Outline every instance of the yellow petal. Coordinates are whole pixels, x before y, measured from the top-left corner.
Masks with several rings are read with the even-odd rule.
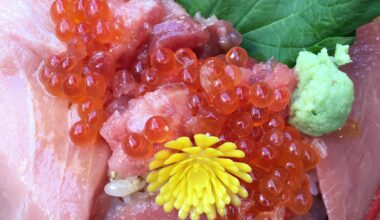
[[[225,156],[227,157],[240,158],[244,158],[245,156],[244,152],[239,150],[233,150],[231,151],[225,152]]]
[[[187,158],[187,154],[183,153],[174,153],[176,154],[172,154],[169,158],[165,160],[164,165],[167,165],[181,161]]]
[[[221,140],[218,138],[213,136],[209,136],[202,134],[197,134],[193,136],[197,147],[206,148],[211,146],[219,142]]]
[[[172,153],[171,151],[167,150],[162,150],[158,152],[157,152],[154,157],[156,160],[164,160],[169,157]]]
[[[167,148],[171,149],[180,150],[185,149],[183,148],[188,148],[192,147],[192,143],[190,139],[187,137],[181,137],[177,139],[176,140],[167,142],[164,146]]]
[[[228,152],[236,149],[237,147],[235,146],[237,145],[231,142],[226,142],[216,148],[219,149],[217,150],[224,152]]]
[[[154,160],[150,162],[149,167],[150,170],[154,170],[163,166],[164,165],[164,161],[160,160]]]

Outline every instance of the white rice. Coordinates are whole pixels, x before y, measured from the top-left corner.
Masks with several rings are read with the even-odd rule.
[[[139,191],[145,187],[146,183],[143,179],[137,176],[133,176],[123,179],[111,179],[110,181],[104,188],[105,193],[111,196],[120,197],[125,197]]]

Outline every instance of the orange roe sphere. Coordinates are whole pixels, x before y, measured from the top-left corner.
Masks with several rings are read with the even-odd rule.
[[[84,76],[84,82],[85,86],[86,94],[88,97],[99,97],[103,96],[106,92],[107,86],[106,78],[102,75],[94,73],[89,73]]]
[[[129,133],[131,134],[127,134],[124,140],[123,145],[123,149],[126,154],[131,157],[136,159],[141,158],[145,158],[150,157],[153,153],[153,147],[151,143],[142,135],[138,133]]]
[[[97,41],[101,43],[109,43],[113,38],[115,33],[114,32],[112,24],[110,22],[102,20],[98,20],[93,27],[93,31],[96,42]]]
[[[175,57],[177,65],[184,68],[191,66],[197,66],[197,59],[196,55],[191,49],[187,48],[181,48],[176,51],[175,52]]]
[[[239,47],[234,47],[230,49],[225,56],[226,61],[230,64],[236,65],[240,67],[244,67],[248,60],[248,55],[246,51],[243,48]]]
[[[236,139],[237,141],[238,137],[233,131],[232,133],[232,130],[227,127],[224,127],[220,132],[220,133],[219,137],[221,141],[230,142],[235,142],[237,145]]]
[[[85,119],[88,117],[89,113],[97,109],[102,109],[103,107],[103,103],[98,99],[91,98],[89,99],[85,99],[79,102],[77,108],[77,112],[79,116],[81,119]]]
[[[291,199],[292,197],[292,191],[288,188],[284,188],[283,192],[281,194],[278,199],[278,202],[280,206],[287,206],[287,205]]]
[[[295,128],[291,126],[287,125],[288,126],[285,126],[283,131],[284,133],[285,142],[286,141],[297,140],[301,138],[301,135],[299,131]]]
[[[303,148],[301,152],[301,160],[305,171],[309,171],[315,168],[319,162],[320,161],[320,157],[318,153],[313,147],[309,145],[311,144],[305,143],[303,144]]]
[[[283,179],[283,181],[289,190],[293,191],[301,187],[301,179],[299,177],[300,173],[290,173],[290,171],[286,169],[285,169],[288,173],[289,174],[287,178],[285,179]]]
[[[253,106],[249,106],[249,112],[252,118],[254,126],[258,126],[262,125],[267,122],[268,122],[269,118],[269,111],[265,108],[260,108]]]
[[[175,67],[176,62],[175,57],[173,51],[167,48],[164,48],[156,50],[150,54],[150,63],[152,67],[158,71],[163,72],[165,72],[173,70]]]
[[[46,62],[46,66],[47,65],[52,68],[54,69],[57,68],[64,56],[65,55],[59,54],[58,55],[54,55],[49,58]]]
[[[75,24],[71,21],[64,18],[58,22],[58,23],[55,30],[55,33],[58,39],[64,42],[68,42],[73,36],[74,34]]]
[[[63,82],[63,87],[62,85],[64,95],[67,96],[70,101],[77,102],[81,100],[83,98],[84,94],[85,85],[84,84],[83,79],[80,75],[74,74],[68,74],[65,78]]]
[[[282,152],[284,156],[289,157],[299,158],[301,156],[302,150],[303,149],[302,146],[301,142],[298,140],[295,139],[290,141],[285,142],[282,148]]]
[[[69,133],[71,141],[75,144],[80,146],[87,145],[92,143],[96,140],[97,134],[90,125],[85,121],[81,120],[77,122],[70,128],[70,129]]]
[[[196,117],[196,120],[197,126],[194,128],[193,133],[206,133],[218,136],[225,122],[225,116],[220,113],[219,113],[212,108],[209,107],[205,107],[200,109]]]
[[[288,208],[293,212],[300,215],[305,214],[310,210],[313,202],[313,198],[311,194],[311,193],[306,190],[301,189],[294,192],[293,191],[293,195],[288,203]]]
[[[271,145],[275,147],[280,147],[284,142],[284,135],[282,131],[274,129],[273,129],[265,132],[262,138],[262,141]]]
[[[246,84],[242,84],[240,85],[235,87],[235,93],[238,97],[239,98],[239,102],[240,106],[246,106],[249,102],[249,93],[250,87]]]
[[[155,143],[162,143],[168,140],[168,139],[170,135],[170,129],[169,125],[167,121],[164,117],[160,116],[153,116],[146,121],[144,131],[145,136],[150,142]]]
[[[93,28],[91,24],[87,22],[83,21],[83,22],[78,23],[76,26],[74,34],[77,36],[81,37],[85,37],[87,35],[92,34],[92,30]]]
[[[234,88],[233,81],[227,76],[225,75],[220,78],[213,80],[209,86],[208,90],[205,90],[211,95],[215,95],[224,91],[229,90],[234,90]]]
[[[269,174],[277,177],[283,181],[288,179],[290,174],[289,173],[285,168],[279,167],[278,166],[274,168],[269,172]]]
[[[211,95],[215,95],[229,89],[234,89],[234,83],[228,75],[226,75],[224,69],[225,69],[225,65],[223,61],[217,58],[210,58],[206,60],[205,60],[201,66],[199,75],[200,81],[202,87],[207,93]]]
[[[255,165],[265,170],[269,170],[272,168],[273,168],[275,161],[277,161],[278,153],[280,152],[273,147],[268,144],[261,142],[258,143],[258,148],[257,152],[258,152],[255,156],[252,161]]]
[[[241,137],[249,135],[252,131],[253,127],[252,119],[248,112],[240,111],[239,110],[230,115],[229,118],[229,128],[236,134]]]
[[[106,117],[105,113],[103,109],[95,109],[89,113],[87,117],[87,121],[92,128],[100,129],[102,125],[106,118]]]
[[[250,136],[254,139],[254,140],[259,141],[261,140],[264,132],[261,126],[258,126],[253,128]]]
[[[242,74],[239,67],[238,67],[234,65],[226,65],[225,68],[225,73],[232,82],[233,82],[234,86],[235,86],[239,85],[242,81]]]
[[[278,163],[281,167],[285,168],[288,172],[294,175],[297,175],[302,172],[303,168],[303,166],[301,161],[299,158],[295,158],[289,157],[280,156],[279,159]]]
[[[250,102],[255,106],[262,108],[264,108],[270,105],[274,100],[273,90],[265,83],[261,82],[256,82],[251,86],[250,93]]]
[[[199,109],[207,105],[206,100],[204,94],[200,93],[193,93],[195,94],[190,94],[188,95],[187,104],[188,106],[191,110],[194,116],[195,115],[198,113]]]
[[[75,22],[78,23],[84,20],[85,20],[86,16],[86,2],[87,4],[88,0],[76,0],[74,4],[73,10],[73,14]]]
[[[93,72],[96,73],[100,74],[106,77],[112,77],[115,73],[116,68],[116,64],[114,59],[112,55],[107,51],[98,51],[94,53],[93,53],[89,59],[88,64],[89,69]]]
[[[61,75],[56,73],[53,73],[49,79],[43,84],[46,91],[51,95],[55,96],[59,96],[59,97],[63,95],[62,88],[62,86],[63,80]]]
[[[62,58],[58,64],[56,69],[61,73],[67,73],[74,72],[72,73],[78,72],[80,68],[78,62],[77,62],[70,57],[68,56],[66,56]]]
[[[66,18],[67,14],[67,0],[55,0],[52,4],[50,8],[50,16],[54,23],[57,24],[61,19]]]
[[[272,211],[275,207],[276,203],[277,202],[275,198],[271,198],[268,194],[260,193],[256,196],[255,200],[257,201],[257,205],[255,208],[260,212]]]
[[[278,114],[273,114],[275,115],[270,116],[268,121],[263,125],[264,129],[276,129],[283,130],[285,126],[285,122],[283,117],[282,116]]]
[[[141,75],[141,82],[149,86],[157,86],[162,80],[161,74],[156,70],[152,68],[147,68],[149,69],[144,70]]]
[[[181,80],[188,88],[192,89],[196,89],[200,88],[199,74],[199,70],[196,68],[192,67],[188,67],[186,68],[181,70],[180,73]]]
[[[285,86],[281,87],[274,89],[273,94],[274,92],[274,99],[273,103],[268,106],[268,109],[273,112],[279,112],[285,109],[287,106],[289,102],[290,97],[290,93],[289,89]]]
[[[204,77],[210,80],[215,80],[222,77],[225,73],[225,63],[220,59],[215,57],[211,57],[211,58],[206,59],[202,64],[200,68],[200,74]]]
[[[98,19],[102,19],[102,18],[106,19],[110,19],[112,14],[105,0],[87,0],[90,1],[86,4],[86,8],[85,10],[87,19],[92,23],[95,23]]]
[[[284,187],[282,182],[280,178],[276,176],[268,175],[266,176],[261,178],[259,182],[259,186],[260,192],[261,192],[269,196],[270,197],[274,198],[281,195],[280,194],[283,192]]]
[[[233,90],[227,90],[225,91],[220,93],[216,95],[212,101],[216,110],[225,115],[231,114],[233,112],[239,107],[239,100],[237,96]]]
[[[247,162],[257,154],[257,145],[255,141],[250,138],[246,137],[244,137],[237,139],[236,142],[235,142],[238,149],[243,151],[245,153],[245,157],[242,160]]]
[[[77,60],[81,60],[85,58],[88,54],[85,42],[84,41],[81,37],[75,36],[73,38],[72,37],[68,43],[68,52],[70,56]]]
[[[38,78],[42,84],[44,84],[51,79],[54,73],[54,69],[47,64],[45,64],[47,63],[43,64],[40,68],[38,72]]]

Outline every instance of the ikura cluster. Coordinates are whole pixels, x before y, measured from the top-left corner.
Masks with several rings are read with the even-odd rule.
[[[145,158],[149,158],[153,153],[153,144],[160,144],[168,141],[171,132],[167,118],[160,116],[153,116],[146,121],[145,126],[143,132],[139,133],[128,133],[125,138],[123,144],[123,148],[125,153],[130,157],[137,159]]]
[[[95,141],[102,124],[106,118],[106,114],[103,108],[103,103],[106,97],[107,87],[116,70],[116,63],[113,57],[108,51],[110,42],[117,42],[121,32],[121,24],[112,14],[105,0],[55,0],[52,4],[50,11],[51,17],[56,26],[56,36],[67,45],[66,53],[62,54],[54,55],[43,62],[38,72],[39,81],[50,95],[60,97],[66,99],[72,103],[77,104],[77,112],[81,120],[75,123],[69,131],[72,142],[78,145],[87,145]]]
[[[255,216],[266,212],[270,213],[277,207],[284,207],[296,214],[303,214],[308,212],[311,207],[313,199],[309,188],[310,184],[307,172],[315,168],[320,159],[319,154],[304,136],[300,134],[296,129],[286,124],[291,93],[286,83],[273,87],[263,81],[256,81],[250,84],[244,82],[241,68],[249,68],[253,65],[245,50],[239,47],[234,47],[224,55],[198,60],[196,56],[190,49],[184,48],[174,51],[164,48],[151,53],[148,67],[144,69],[138,79],[141,83],[140,88],[149,88],[143,91],[149,91],[169,83],[180,83],[187,87],[190,92],[188,96],[188,106],[196,119],[196,124],[193,129],[193,133],[207,133],[215,136],[219,136],[221,140],[235,142],[240,150],[245,152],[244,162],[252,166],[253,170],[251,174],[254,180],[252,184],[245,184],[250,193],[249,199],[245,200],[240,208],[231,207],[227,219],[238,219],[238,215],[243,216]],[[166,133],[158,132],[153,139],[148,140],[146,126],[144,131],[140,136],[144,143],[161,143],[168,138]],[[134,155],[127,150],[133,148],[128,140],[124,147],[125,151],[129,156]],[[162,123],[159,127],[163,129],[168,124]],[[147,124],[152,124],[149,119]]]
[[[44,61],[38,72],[38,79],[49,94],[65,99],[77,105],[77,112],[80,120],[73,124],[69,132],[72,142],[78,145],[88,145],[96,140],[100,128],[107,117],[104,105],[105,101],[126,93],[132,97],[139,97],[166,84],[182,84],[188,88],[187,104],[195,119],[195,125],[191,132],[195,134],[210,134],[218,137],[223,141],[234,142],[245,154],[243,161],[251,166],[253,183],[245,185],[249,192],[249,198],[245,200],[239,208],[229,207],[227,215],[228,219],[237,219],[241,216],[252,217],[272,212],[276,207],[284,207],[296,214],[305,214],[310,208],[313,200],[309,188],[311,183],[306,173],[315,167],[320,159],[317,152],[305,137],[294,128],[286,124],[291,91],[286,83],[271,86],[263,81],[257,80],[248,84],[244,79],[242,70],[250,70],[255,63],[243,48],[233,47],[225,54],[200,60],[191,49],[183,48],[174,51],[167,48],[162,48],[138,55],[130,70],[117,70],[117,63],[110,51],[110,44],[117,44],[124,33],[122,20],[113,15],[105,0],[54,0],[50,10],[50,15],[56,27],[56,36],[67,45],[67,53],[53,56]],[[123,142],[124,153],[135,159],[146,159],[152,156],[155,144],[161,144],[171,139],[171,129],[167,118],[160,116],[154,116],[146,121],[144,130],[139,133],[128,133]]]
[[[105,0],[56,0],[51,4],[50,14],[52,19],[56,26],[55,33],[58,39],[66,43],[68,48],[68,54],[80,60],[92,54],[93,52],[107,49],[107,44],[111,42],[117,42],[122,34],[122,20],[113,16],[111,11]]]

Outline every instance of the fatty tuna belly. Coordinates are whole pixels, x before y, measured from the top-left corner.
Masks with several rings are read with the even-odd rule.
[[[321,189],[328,214],[330,220],[337,220],[364,219],[376,191],[380,184],[380,174],[379,170],[380,166],[380,92],[380,22],[376,21],[363,26],[357,30],[357,39],[350,51],[353,62],[343,67],[343,71],[347,73],[353,81],[355,86],[355,100],[351,117],[359,126],[359,135],[343,134],[342,139],[336,134],[332,134],[324,139],[328,147],[328,154],[327,158],[323,159],[318,167],[318,173]]]

